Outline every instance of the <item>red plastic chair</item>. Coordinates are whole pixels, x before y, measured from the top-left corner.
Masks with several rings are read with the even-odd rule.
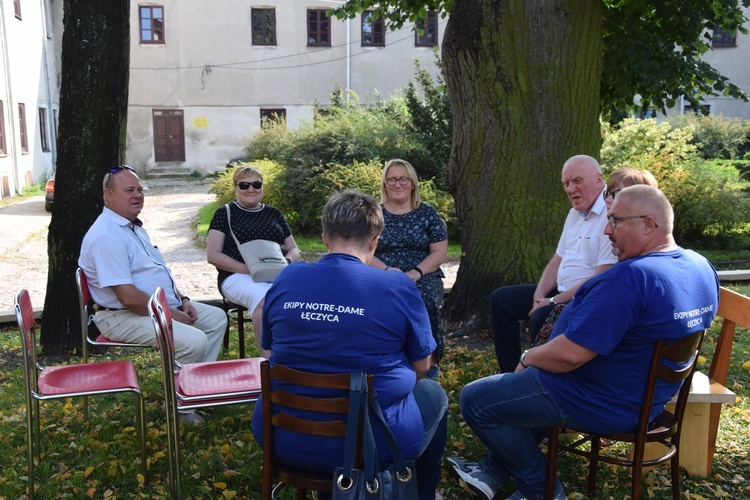
[[[154,325],[155,333],[162,361],[162,368],[167,420],[168,449],[170,460],[170,485],[173,496],[181,498],[181,487],[179,439],[177,414],[179,410],[256,402],[261,392],[260,373],[260,364],[264,358],[250,358],[178,365],[175,360],[171,313],[163,290],[160,286],[149,300],[148,309]]]
[[[82,355],[84,364],[88,362],[88,345],[111,347],[151,347],[147,344],[129,343],[120,342],[111,340],[101,333],[94,340],[90,335],[90,324],[94,322],[94,315],[89,313],[88,306],[91,300],[91,295],[86,274],[80,267],[76,271],[76,279],[79,301],[81,323],[82,339]]]
[[[28,291],[21,289],[15,299],[15,311],[22,341],[24,361],[25,394],[27,414],[27,445],[29,497],[34,498],[34,458],[41,459],[40,449],[40,420],[39,401],[74,397],[131,392],[136,396],[136,417],[141,449],[141,459],[142,473],[145,479],[147,472],[145,437],[145,410],[135,366],[131,361],[113,361],[63,366],[42,367],[37,360],[36,329],[33,310]]]

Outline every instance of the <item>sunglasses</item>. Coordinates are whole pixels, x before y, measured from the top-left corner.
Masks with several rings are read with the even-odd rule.
[[[240,188],[239,189],[244,191],[245,190],[249,189],[251,186],[255,189],[261,189],[263,184],[262,181],[246,182],[248,181],[241,181],[236,184],[236,186]]]
[[[606,189],[603,192],[603,199],[610,197],[608,196],[612,196],[613,201],[614,200],[616,196],[621,190],[621,189],[610,190]]]
[[[129,166],[125,165],[118,165],[118,166],[111,168],[108,172],[105,181],[105,188],[108,187],[109,182],[112,175],[123,170],[127,170],[135,173],[135,169]]]

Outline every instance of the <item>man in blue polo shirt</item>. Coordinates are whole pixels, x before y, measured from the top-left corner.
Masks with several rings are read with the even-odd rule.
[[[654,343],[660,339],[677,340],[709,326],[718,307],[719,281],[713,268],[707,260],[694,252],[677,247],[672,235],[674,215],[671,205],[662,192],[652,186],[638,185],[622,189],[611,206],[605,231],[619,263],[584,283],[566,309],[565,328],[555,328],[557,335],[547,343],[522,353],[515,372],[479,379],[463,388],[460,401],[463,418],[488,448],[487,457],[481,463],[468,463],[456,458],[448,459],[454,475],[464,481],[478,498],[492,499],[510,477],[514,477],[518,490],[510,499],[544,499],[546,458],[538,447],[539,429],[557,426],[585,428],[595,432],[628,432],[636,427]],[[656,417],[679,388],[679,383],[658,385],[652,412]],[[555,490],[555,499],[567,498],[558,478]]]

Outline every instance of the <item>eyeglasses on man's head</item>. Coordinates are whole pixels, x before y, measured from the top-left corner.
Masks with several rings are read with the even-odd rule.
[[[237,183],[236,186],[240,188],[239,189],[244,191],[252,187],[255,189],[261,189],[263,184],[262,181],[258,180],[259,181],[248,182],[250,181],[242,181]]]
[[[398,178],[394,177],[390,177],[385,179],[388,186],[393,187],[398,183],[398,184],[402,186],[406,186],[410,184],[411,182],[411,178],[407,177],[402,177]]]
[[[119,165],[111,168],[108,172],[105,181],[105,187],[108,187],[110,180],[111,176],[114,174],[123,170],[127,170],[132,172],[135,173],[135,169],[127,165],[122,164],[124,165]]]

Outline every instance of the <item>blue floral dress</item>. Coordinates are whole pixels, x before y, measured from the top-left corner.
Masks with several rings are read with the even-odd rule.
[[[404,214],[391,214],[382,204],[385,226],[374,255],[388,266],[397,268],[407,272],[417,266],[429,253],[430,244],[447,240],[447,232],[445,224],[433,206],[423,203],[418,208]],[[439,267],[436,271],[425,275],[415,283],[424,302],[429,315],[433,338],[437,344],[435,355],[439,361],[444,351],[440,307],[444,296],[443,273]]]

